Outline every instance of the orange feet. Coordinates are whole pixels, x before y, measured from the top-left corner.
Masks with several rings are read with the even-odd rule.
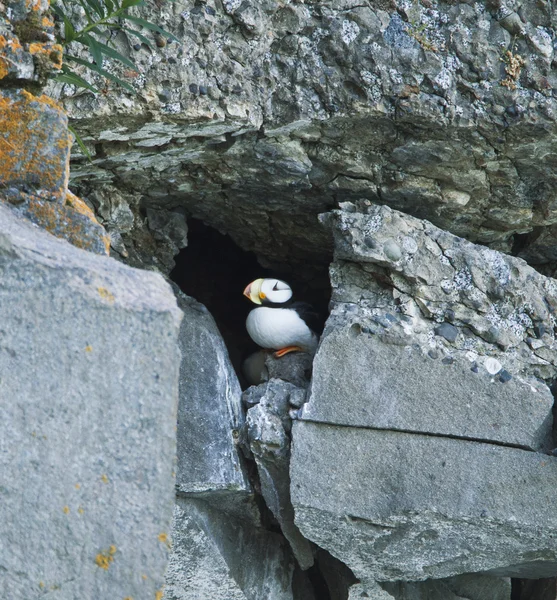
[[[275,358],[280,358],[285,355],[291,352],[303,352],[303,349],[297,346],[290,346],[280,349],[273,353]]]

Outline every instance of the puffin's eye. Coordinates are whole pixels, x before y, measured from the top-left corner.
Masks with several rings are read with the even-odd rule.
[[[278,282],[279,281],[275,282],[275,284],[273,288],[273,291],[278,291]]]

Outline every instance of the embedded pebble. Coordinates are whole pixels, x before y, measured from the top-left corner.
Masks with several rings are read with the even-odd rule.
[[[400,247],[394,240],[390,239],[385,242],[383,248],[384,253],[387,258],[392,261],[395,262],[402,258],[402,252]]]
[[[428,351],[428,356],[433,359],[437,359],[439,357],[439,353],[435,350],[432,349]]]
[[[534,332],[537,338],[541,338],[546,332],[546,327],[542,324],[536,324],[534,327]]]
[[[415,254],[418,250],[418,245],[416,241],[411,237],[407,236],[405,236],[402,241],[402,245],[405,252],[409,254]]]
[[[499,374],[499,381],[503,383],[505,383],[511,380],[512,379],[512,375],[507,371],[506,370],[502,370]]]
[[[478,365],[475,363],[474,363],[471,368],[471,371],[475,373],[478,373],[479,371]]]
[[[289,417],[293,420],[297,420],[299,418],[300,414],[300,410],[298,409],[290,409],[288,415],[289,413]]]
[[[484,365],[485,368],[490,375],[494,375],[498,373],[502,368],[502,365],[497,359],[490,357],[485,360]]]
[[[454,363],[455,362],[453,357],[447,356],[442,359],[442,363],[446,365],[450,365]]]
[[[455,326],[449,323],[445,322],[438,326],[434,330],[435,334],[444,338],[451,343],[455,341],[458,335],[459,331]]]
[[[385,328],[390,328],[391,326],[391,322],[386,318],[387,317],[374,315],[373,317],[372,315],[372,321],[380,325]]]

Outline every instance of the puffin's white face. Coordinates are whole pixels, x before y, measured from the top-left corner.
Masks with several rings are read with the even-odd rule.
[[[244,295],[257,305],[266,304],[270,303],[279,304],[287,302],[292,296],[292,291],[289,285],[283,281],[270,278],[265,279],[258,279],[249,284],[244,291]]]

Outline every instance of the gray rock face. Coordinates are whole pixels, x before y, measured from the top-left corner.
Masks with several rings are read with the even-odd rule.
[[[300,532],[348,565],[362,582],[437,579],[465,573],[484,572],[503,577],[548,577],[557,573],[553,518],[548,500],[557,469],[555,458],[509,446],[545,452],[552,444],[552,397],[548,386],[555,376],[553,319],[555,311],[555,282],[530,269],[524,262],[472,244],[407,215],[364,203],[346,205],[325,218],[335,236],[335,261],[331,267],[333,309],[315,359],[309,399],[293,429],[292,499]],[[403,587],[406,593],[440,596],[433,583],[431,589]]]
[[[325,220],[334,227],[337,261],[331,267],[334,309],[316,358],[311,393],[303,414],[306,419],[342,424],[472,438],[547,451],[553,443],[551,433],[553,399],[548,387],[556,374],[553,323],[557,302],[556,281],[539,274],[522,261],[470,243],[424,222],[383,207],[361,205],[359,213],[354,205],[346,205],[346,210],[327,215]],[[389,252],[394,245],[402,250],[393,260]]]
[[[196,217],[232,235],[242,246],[281,263],[321,261],[329,242],[314,217],[340,200],[366,198],[427,219],[463,237],[509,250],[515,233],[536,232],[524,241],[523,255],[542,264],[555,258],[555,172],[553,161],[556,135],[552,30],[555,18],[548,2],[415,2],[388,0],[367,4],[354,0],[303,3],[292,0],[280,3],[270,0],[197,4],[192,0],[157,5],[143,15],[174,33],[181,42],[135,51],[121,38],[118,49],[137,63],[137,73],[114,69],[139,91],[137,97],[115,90],[106,95],[75,94],[73,89],[59,89],[86,142],[104,151],[92,164],[76,163],[72,171],[76,182],[105,182],[144,196],[142,205],[163,210],[181,206]]]
[[[497,578],[492,576],[479,574],[469,574],[442,580],[434,580],[413,583],[405,582],[399,582],[395,584],[387,582],[381,585],[397,600],[509,600],[511,596],[511,581],[507,578]]]
[[[0,205],[0,359],[1,419],[1,511],[0,588],[5,599],[45,597],[72,600],[87,598],[153,598],[163,585],[174,494],[175,423],[178,394],[179,352],[177,342],[181,315],[170,288],[159,275],[130,269],[110,259],[85,252],[34,227],[6,207]]]
[[[251,488],[244,473],[235,443],[244,420],[241,404],[241,390],[223,341],[213,319],[205,307],[177,291],[179,306],[185,313],[180,332],[180,348],[183,356],[180,371],[180,401],[178,411],[178,452],[177,489],[179,493],[200,494],[233,491],[240,495],[251,494]]]
[[[259,528],[254,528],[247,522],[230,520],[229,516],[199,500],[179,498],[176,505],[173,533],[173,551],[168,568],[164,600],[292,600],[292,582],[294,566],[289,550],[283,538]]]
[[[322,341],[314,369],[310,400],[303,408],[302,419],[334,424],[417,432],[488,441],[546,451],[552,448],[552,416],[553,396],[544,384],[521,382],[514,378],[504,383],[484,369],[477,372],[471,371],[471,363],[467,358],[451,357],[450,361],[440,355],[434,359],[418,346],[411,335],[396,336],[393,331],[385,331],[379,326],[372,334],[348,323],[331,328]]]
[[[261,488],[261,493],[267,505],[279,523],[282,532],[288,541],[301,568],[305,570],[311,567],[314,561],[311,545],[300,532],[294,521],[294,511],[290,497],[290,479],[289,475],[290,453],[290,435],[291,420],[289,414],[291,394],[295,396],[299,389],[289,383],[276,379],[272,379],[261,386],[264,390],[259,403],[248,411],[246,420],[247,436],[250,450],[256,462]]]
[[[497,576],[546,577],[557,574],[557,544],[553,535],[557,524],[552,500],[554,487],[557,483],[557,459],[536,453],[481,443],[397,432],[342,427],[299,421],[293,427],[293,449],[291,466],[292,498],[296,514],[296,523],[304,535],[348,565],[359,579],[385,581],[435,579],[486,570]]]
[[[178,437],[177,494],[170,563],[166,575],[165,600],[313,600],[312,592],[304,593],[308,585],[285,538],[264,528],[265,514],[258,506],[247,473],[251,468],[239,454],[239,446],[244,442],[245,430],[261,433],[260,445],[262,456],[254,451],[263,496],[276,516],[296,555],[307,562],[313,559],[309,542],[302,537],[294,523],[293,509],[289,499],[289,481],[288,474],[289,440],[278,414],[290,430],[289,397],[300,390],[290,383],[280,382],[270,390],[261,390],[261,394],[250,394],[254,402],[273,407],[264,416],[279,421],[273,432],[267,428],[268,420],[246,422],[241,404],[242,392],[222,338],[212,317],[204,306],[176,290],[179,305],[184,312],[179,341],[182,357],[180,369],[180,399],[178,411]],[[273,433],[281,433],[284,444],[275,447]]]

